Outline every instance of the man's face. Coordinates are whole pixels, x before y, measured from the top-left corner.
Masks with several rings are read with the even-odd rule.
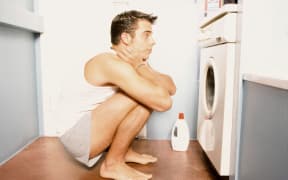
[[[155,42],[152,36],[152,25],[149,21],[143,20],[139,20],[137,29],[135,31],[134,37],[132,37],[131,41],[129,45],[129,46],[131,49],[138,57],[142,57],[143,59],[147,59],[151,53],[152,52],[152,48],[155,43]]]

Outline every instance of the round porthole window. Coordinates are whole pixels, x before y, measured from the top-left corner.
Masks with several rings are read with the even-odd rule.
[[[214,71],[212,67],[213,66],[209,66],[207,70],[206,79],[206,99],[207,107],[209,110],[213,110],[212,109],[214,103],[215,91],[215,82]]]
[[[204,86],[204,104],[206,111],[206,115],[208,119],[211,119],[215,111],[216,107],[217,96],[216,93],[217,92],[216,87],[216,81],[215,72],[214,59],[212,58],[210,58],[207,64],[205,71],[204,78],[205,79]]]

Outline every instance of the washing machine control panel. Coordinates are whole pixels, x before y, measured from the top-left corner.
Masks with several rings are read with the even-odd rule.
[[[225,8],[224,9],[224,10],[219,12],[216,16],[211,17],[207,19],[201,24],[200,28],[200,32],[199,43],[201,47],[206,47],[224,43],[228,42],[232,42],[233,43],[237,41],[236,35],[237,21],[237,11],[235,10],[238,6],[229,6],[230,8],[224,12]]]

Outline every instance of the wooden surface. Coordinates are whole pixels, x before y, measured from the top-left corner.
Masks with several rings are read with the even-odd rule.
[[[0,179],[7,180],[87,180],[105,180],[99,176],[99,168],[102,161],[105,156],[93,167],[89,169],[75,161],[68,154],[64,149],[58,138],[50,137],[43,137],[38,139],[16,156],[0,167]],[[134,149],[139,152],[151,154],[158,157],[158,162],[146,165],[141,165],[133,163],[129,163],[129,165],[144,172],[153,174],[153,180],[202,180],[221,179],[212,167],[201,149],[198,141],[191,141],[187,152],[175,152],[171,150],[170,140],[134,140],[133,145]]]

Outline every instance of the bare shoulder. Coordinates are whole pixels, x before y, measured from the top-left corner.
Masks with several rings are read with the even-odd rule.
[[[84,73],[86,80],[90,83],[94,85],[103,85],[111,83],[111,79],[108,77],[111,77],[119,75],[119,73],[128,72],[133,69],[131,65],[121,60],[119,57],[112,53],[102,53],[97,55],[88,61],[85,65]]]
[[[116,56],[114,54],[110,53],[101,53],[97,55],[92,58],[88,61],[87,61],[86,65],[88,65],[88,66],[94,63],[98,63],[97,64],[102,62],[106,60],[115,59],[116,59]]]
[[[101,69],[104,70],[110,69],[112,70],[115,68],[127,68],[132,67],[132,66],[119,58],[119,57],[112,53],[102,53],[97,55],[88,61],[85,66],[85,72],[86,70],[90,70],[93,69],[94,71],[96,67],[98,71],[99,70]]]

